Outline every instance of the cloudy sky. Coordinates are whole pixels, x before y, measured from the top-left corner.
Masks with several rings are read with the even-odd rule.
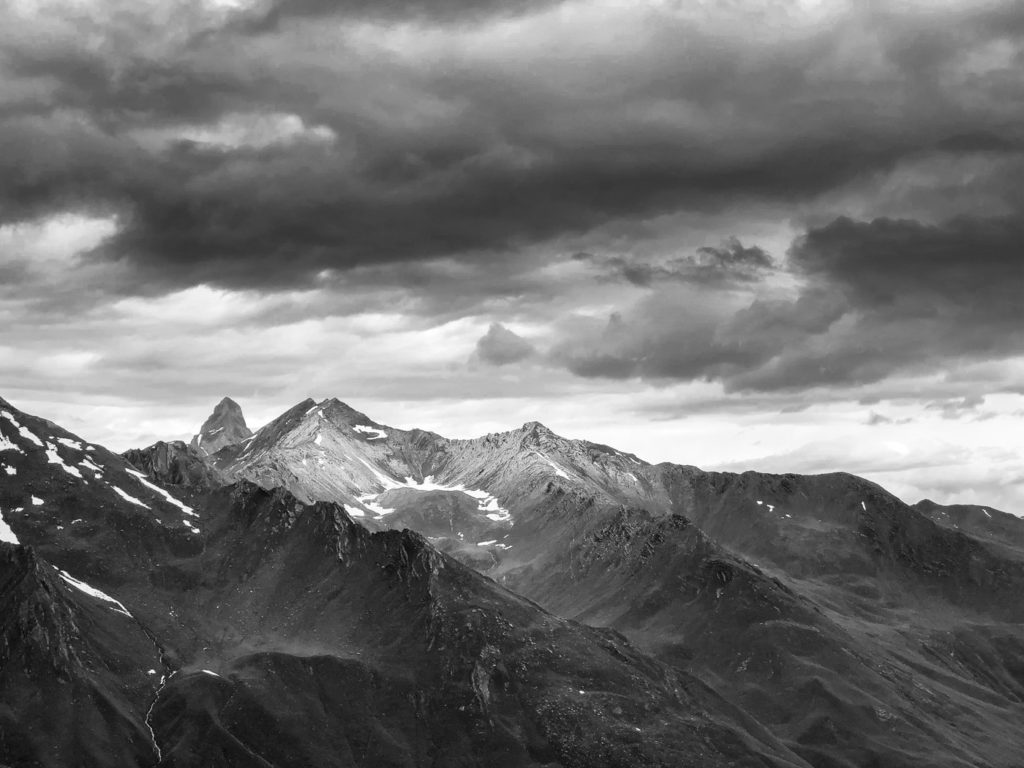
[[[1024,7],[1018,0],[588,0],[6,0],[0,14],[0,396],[116,449],[192,434],[219,397],[233,395],[255,427],[306,396],[338,396],[381,422],[468,437],[539,419],[563,434],[606,442],[646,457],[716,468],[809,472],[847,469],[880,482],[907,500],[974,501],[1024,513]]]

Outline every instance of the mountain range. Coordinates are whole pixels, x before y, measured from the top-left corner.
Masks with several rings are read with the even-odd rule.
[[[874,483],[842,472],[816,476],[719,473],[643,459],[607,446],[561,437],[537,422],[467,441],[384,425],[335,399],[301,402],[253,433],[237,404],[225,397],[190,442],[162,442],[118,455],[0,401],[0,766],[746,766],[1020,768],[1024,759],[1024,519],[987,507],[906,504]]]

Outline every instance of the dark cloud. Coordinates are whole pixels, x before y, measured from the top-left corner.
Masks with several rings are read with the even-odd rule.
[[[572,259],[590,264],[598,270],[602,279],[620,279],[642,288],[665,281],[676,281],[715,285],[724,285],[758,281],[774,268],[774,263],[767,252],[756,246],[745,247],[737,238],[731,238],[719,246],[704,246],[697,249],[696,255],[671,258],[662,263],[654,263],[620,255],[600,255],[584,252],[575,253]]]
[[[869,426],[892,425],[902,425],[912,423],[913,419],[908,417],[895,419],[873,411],[869,415],[865,422]]]
[[[421,0],[277,0],[248,14],[244,14],[237,24],[250,32],[270,32],[289,20],[336,18],[340,17],[379,20],[411,20],[464,23],[492,16],[513,16],[535,9],[559,4],[560,0],[432,0],[428,2]]]
[[[85,47],[73,33],[37,35],[25,19],[10,20],[12,45],[2,75],[26,94],[30,84],[48,84],[0,111],[0,145],[4,159],[0,199],[4,221],[24,220],[71,208],[114,210],[124,227],[95,256],[134,267],[139,290],[207,282],[269,290],[308,284],[323,270],[441,258],[497,263],[524,248],[621,220],[643,220],[681,210],[717,212],[748,201],[803,202],[918,153],[1017,153],[1021,138],[1013,105],[1022,87],[999,68],[933,84],[959,67],[964,54],[1009,38],[1022,17],[1010,3],[957,13],[857,13],[835,24],[751,45],[739,24],[671,14],[571,6],[531,23],[546,3],[483,4],[464,17],[467,3],[337,3],[299,0],[257,6],[257,27],[245,13],[218,22],[198,1],[182,5],[189,11],[163,26],[140,10],[104,27],[87,27],[103,44]],[[207,145],[186,137],[232,116],[241,121],[285,113],[331,138],[285,140],[259,145]],[[666,265],[667,275],[740,275],[733,250],[701,253],[708,263]],[[880,73],[837,58],[838,43],[866,30],[875,36]],[[607,264],[630,281],[656,280],[661,275],[642,266]],[[596,33],[615,22],[637,37],[626,46]],[[496,32],[487,27],[491,15],[520,15],[516,25]],[[756,274],[757,254],[740,253],[743,262]],[[153,141],[160,131],[179,140]],[[952,18],[957,35],[942,31]]]
[[[962,418],[970,415],[979,416],[978,409],[985,404],[985,396],[975,394],[962,397],[931,401],[925,405],[926,410],[938,411],[944,419],[953,420]]]
[[[478,340],[472,359],[489,365],[498,366],[519,362],[537,354],[534,346],[528,341],[499,323],[492,323],[486,333]]]
[[[938,225],[906,220],[855,221],[844,217],[809,231],[797,240],[790,252],[790,266],[803,282],[796,299],[756,299],[746,307],[729,306],[662,291],[641,301],[629,314],[617,315],[598,333],[575,334],[555,347],[554,360],[582,376],[660,380],[698,379],[721,380],[729,390],[790,390],[817,386],[848,387],[876,382],[896,373],[944,371],[953,361],[979,361],[1004,358],[1024,352],[1024,305],[1019,300],[1020,286],[1024,285],[1024,215],[994,218],[959,217]]]

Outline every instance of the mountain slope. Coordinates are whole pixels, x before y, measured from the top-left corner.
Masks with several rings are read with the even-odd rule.
[[[225,447],[234,445],[250,437],[252,433],[247,426],[240,406],[230,398],[225,397],[216,406],[197,434],[193,437],[190,446],[194,451],[203,455],[211,455]]]
[[[420,536],[405,531],[369,532],[332,504],[305,507],[285,493],[241,485],[217,494],[223,513],[208,534],[208,552],[196,565],[203,571],[193,615],[212,642],[188,667],[204,666],[221,677],[183,672],[171,680],[154,714],[158,733],[167,734],[164,749],[181,765],[231,765],[225,754],[253,754],[270,764],[282,764],[285,752],[317,765],[456,765],[468,760],[535,766],[554,761],[564,765],[798,765],[802,763],[755,724],[696,681],[648,659],[619,638],[554,617],[432,549]],[[283,700],[310,718],[279,719]],[[368,741],[383,753],[365,752]],[[272,720],[274,738],[266,738]]]
[[[610,766],[807,766],[754,720],[694,677],[644,655],[620,635],[556,617],[451,559],[410,531],[369,531],[335,504],[305,505],[284,490],[265,491],[250,483],[161,485],[156,477],[170,468],[160,451],[142,453],[152,477],[105,450],[3,403],[3,464],[17,471],[0,475],[2,510],[42,493],[44,502],[9,518],[14,543],[0,545],[0,609],[5,634],[0,659],[0,763],[57,766],[397,765]],[[197,521],[185,527],[174,516]]]
[[[10,765],[65,766],[152,765],[157,756],[146,722],[147,712],[165,672],[159,648],[122,606],[83,583],[43,563],[31,549],[0,543],[0,762]]]
[[[944,527],[867,481],[845,474],[816,476],[713,473],[675,465],[650,465],[606,446],[562,438],[538,423],[473,440],[449,440],[431,433],[391,429],[336,401],[306,401],[257,433],[248,447],[216,456],[217,466],[228,474],[295,490],[306,498],[339,501],[373,527],[414,527],[441,548],[557,613],[620,631],[665,661],[700,677],[752,712],[812,765],[1015,766],[1021,731],[1022,605],[1016,597],[1024,583],[1021,557],[1003,545]],[[480,499],[495,511],[482,514]]]

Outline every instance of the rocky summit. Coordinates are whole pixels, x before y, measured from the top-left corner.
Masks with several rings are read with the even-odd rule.
[[[234,445],[250,437],[253,432],[247,427],[240,405],[226,396],[218,403],[197,434],[192,439],[190,446],[201,455],[206,456],[214,454],[225,447]]]
[[[169,440],[118,455],[0,400],[0,766],[85,766],[723,766],[814,768],[1020,768],[1024,732],[1024,520],[989,507],[908,505],[874,483],[844,473],[817,476],[713,473],[688,466],[653,464],[608,446],[564,438],[538,423],[465,441],[383,424],[338,400],[302,401],[252,434],[237,403],[225,397],[190,444]]]

